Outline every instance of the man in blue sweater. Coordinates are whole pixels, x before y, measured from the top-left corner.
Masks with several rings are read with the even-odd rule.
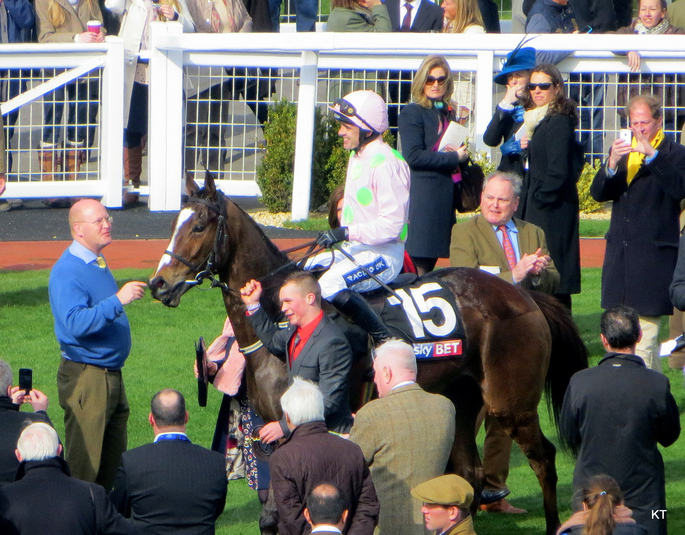
[[[66,458],[73,476],[86,481],[97,482],[107,489],[111,487],[122,452],[126,450],[127,424],[129,409],[121,374],[121,369],[131,349],[130,326],[123,306],[143,297],[146,282],[130,281],[119,289],[101,254],[102,250],[111,243],[112,219],[103,205],[94,199],[83,199],[74,204],[69,213],[70,230],[74,240],[53,267],[49,281],[49,295],[54,321],[54,328],[62,356],[57,378],[59,401],[64,411]]]

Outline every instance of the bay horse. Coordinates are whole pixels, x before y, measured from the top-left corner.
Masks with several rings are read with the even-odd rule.
[[[587,351],[567,310],[552,297],[529,292],[480,270],[467,268],[448,268],[428,274],[429,280],[439,281],[452,292],[461,312],[466,337],[462,358],[419,360],[417,381],[425,390],[446,396],[454,403],[456,410],[456,437],[451,454],[450,468],[470,481],[478,493],[481,489],[482,470],[475,440],[475,421],[483,404],[523,450],[542,488],[547,534],[553,535],[559,524],[556,493],[555,447],[541,432],[537,408],[544,390],[556,420],[571,374],[587,366]],[[265,235],[255,222],[242,209],[216,189],[209,173],[201,191],[191,179],[187,181],[189,198],[177,216],[169,245],[149,283],[153,297],[170,307],[177,307],[182,295],[205,277],[223,289],[223,299],[240,347],[246,354],[246,376],[248,396],[256,411],[268,422],[281,419],[279,399],[288,385],[286,365],[262,346],[246,318],[245,311],[238,289],[251,279],[261,280],[264,287],[261,304],[272,318],[279,314],[278,290],[287,274],[297,268]]]

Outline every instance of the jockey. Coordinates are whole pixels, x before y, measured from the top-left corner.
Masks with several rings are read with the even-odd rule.
[[[402,155],[383,141],[382,134],[388,127],[387,107],[382,98],[373,91],[363,90],[350,93],[330,107],[340,125],[339,136],[343,138],[343,148],[353,151],[348,163],[340,227],[319,234],[317,244],[327,247],[337,244],[380,280],[386,283],[392,282],[402,269],[407,226],[410,176],[410,170]],[[389,337],[387,329],[367,302],[358,292],[364,292],[377,288],[379,284],[338,250],[333,249],[334,262],[319,280],[323,296],[369,332],[377,343]],[[331,253],[327,252],[314,256],[306,265],[307,270],[319,266],[328,266],[331,262]]]

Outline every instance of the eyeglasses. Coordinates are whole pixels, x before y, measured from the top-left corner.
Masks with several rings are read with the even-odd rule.
[[[342,98],[336,100],[335,105],[338,106],[338,109],[334,109],[334,113],[348,117],[355,117],[361,121],[365,126],[369,128],[371,132],[377,132],[374,128],[358,114],[354,105]]]
[[[429,75],[426,78],[426,85],[432,85],[436,83],[436,81],[438,85],[444,85],[447,79],[447,76],[443,75],[437,77]]]
[[[533,91],[538,88],[539,88],[544,91],[549,90],[554,84],[551,82],[546,82],[542,83],[529,83],[528,85],[528,89],[529,91]]]
[[[107,217],[102,217],[94,221],[75,221],[78,223],[87,223],[102,226],[106,223],[110,224],[110,226],[113,222],[113,217],[111,216],[105,216]]]

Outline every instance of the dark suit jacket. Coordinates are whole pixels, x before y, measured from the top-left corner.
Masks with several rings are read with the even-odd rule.
[[[429,0],[422,0],[419,7],[411,27],[411,32],[428,32],[430,31],[441,32],[443,24],[443,9]],[[401,0],[385,0],[393,31],[400,31],[401,22],[399,18],[400,16],[400,10]]]
[[[323,421],[306,423],[295,428],[291,435],[273,454],[270,460],[271,481],[279,515],[279,535],[300,535],[311,530],[304,517],[303,512],[306,499],[316,485],[322,482],[331,482],[338,487],[349,511],[344,532],[349,535],[372,535],[378,520],[379,504],[369,470],[361,450],[356,444],[328,432]]]
[[[0,531],[3,535],[36,534],[69,535],[118,534],[138,533],[137,529],[116,512],[102,487],[94,483],[85,482],[71,477],[65,461],[60,458],[55,457],[42,461],[22,462],[17,472],[17,481],[0,488]]]
[[[453,228],[451,244],[450,265],[454,267],[462,267],[479,268],[483,266],[496,266],[501,271],[496,275],[503,279],[513,283],[512,274],[503,248],[499,241],[495,232],[492,227],[483,216],[479,214],[465,222],[457,225]],[[543,254],[549,254],[547,247],[544,233],[541,228],[521,220],[513,218],[518,231],[518,244],[521,255],[534,253],[539,247]],[[559,274],[553,262],[537,277],[527,277],[520,283],[523,287],[551,294],[555,293],[559,283]]]
[[[52,425],[46,413],[42,411],[32,413],[19,411],[19,406],[14,405],[9,397],[5,396],[0,396],[0,446],[0,486],[14,481],[16,473],[19,463],[15,455],[15,451],[18,438],[21,432],[26,425],[36,422],[45,422]]]
[[[118,470],[110,497],[116,508],[126,516],[130,516],[136,525],[144,529],[146,533],[205,534],[213,534],[215,530],[215,521],[224,510],[227,488],[224,456],[186,441],[174,440],[162,440],[156,443],[148,444],[125,452],[122,456],[122,463]]]
[[[663,374],[647,369],[642,359],[633,355],[608,353],[596,367],[580,371],[573,375],[566,391],[560,416],[559,431],[567,442],[578,452],[573,478],[574,490],[582,488],[594,474],[604,473],[614,477],[624,493],[625,503],[633,512],[633,518],[647,529],[650,534],[666,535],[666,521],[652,520],[651,509],[666,509],[664,467],[657,445],[668,446],[676,441],[680,433],[679,411],[670,389],[669,381]]]
[[[598,202],[613,201],[610,226],[606,236],[606,250],[602,274],[602,308],[608,308],[622,303],[634,308],[642,315],[661,315],[673,313],[668,291],[678,256],[680,199],[685,198],[685,148],[666,138],[658,147],[659,154],[651,163],[642,165],[632,182],[627,185],[627,156],[619,161],[616,174],[611,178],[603,165],[593,180],[590,191]]]
[[[329,429],[338,432],[348,432],[352,424],[349,399],[349,372],[352,365],[352,352],[348,342],[344,335],[336,325],[324,315],[323,319],[314,331],[290,368],[289,360],[289,343],[297,328],[290,325],[287,329],[279,329],[262,308],[248,318],[258,336],[271,353],[284,360],[288,366],[290,378],[297,376],[317,383],[323,395],[326,423]]]

